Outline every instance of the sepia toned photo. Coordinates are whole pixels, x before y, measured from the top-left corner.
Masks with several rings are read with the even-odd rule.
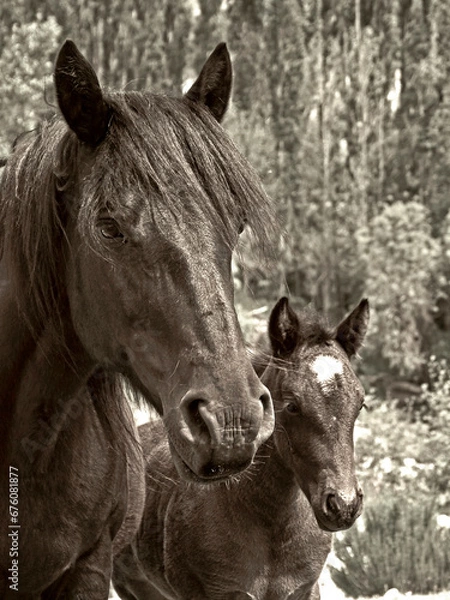
[[[443,0],[23,0],[0,4],[0,600],[450,600],[450,4]]]

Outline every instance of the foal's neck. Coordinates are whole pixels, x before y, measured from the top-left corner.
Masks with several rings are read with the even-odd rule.
[[[296,505],[296,500],[302,493],[295,479],[293,472],[288,468],[276,449],[273,436],[259,448],[252,466],[241,477],[237,486],[229,488],[234,496],[241,511],[244,505],[248,508],[250,516],[260,522],[267,523],[271,528],[278,523],[282,528],[287,521],[290,513]]]
[[[45,437],[49,450],[53,437],[56,441],[59,428],[63,427],[62,418],[67,401],[75,396],[85,384],[95,365],[82,348],[80,342],[70,326],[62,326],[61,333],[57,335],[50,323],[43,323],[38,331],[33,335],[26,321],[20,314],[15,300],[7,294],[2,299],[2,308],[0,318],[0,410],[2,414],[2,424],[0,428],[0,439],[2,443],[10,437],[10,458],[22,453],[21,441],[29,439],[37,444],[36,437],[40,439],[40,434]],[[50,436],[49,431],[37,431],[51,425],[54,436]]]

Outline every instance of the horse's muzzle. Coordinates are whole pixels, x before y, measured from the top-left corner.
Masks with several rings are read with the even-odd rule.
[[[207,481],[225,479],[246,469],[251,463],[260,445],[269,438],[273,431],[274,423],[274,415],[271,397],[267,389],[261,384],[259,398],[227,404],[223,404],[209,399],[203,394],[189,392],[184,395],[177,410],[172,410],[164,420],[168,432],[175,464],[183,478]],[[180,460],[185,464],[180,466]]]

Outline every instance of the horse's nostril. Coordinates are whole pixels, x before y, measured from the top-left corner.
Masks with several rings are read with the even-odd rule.
[[[253,428],[253,436],[251,440],[258,447],[272,435],[275,423],[275,417],[273,404],[271,395],[268,389],[264,386],[262,386],[262,392],[259,396],[258,408],[257,412],[258,416],[255,422],[256,427]]]
[[[240,448],[252,457],[258,446],[272,434],[274,423],[274,414],[272,401],[270,393],[265,386],[260,386],[258,397],[250,398],[243,409],[238,402],[224,406],[222,402],[208,396],[206,392],[198,389],[187,392],[181,400],[179,407],[181,415],[181,434],[190,444],[208,446],[215,452],[221,452],[221,458],[227,462],[231,459],[230,453],[236,455],[236,450]]]
[[[185,417],[190,423],[194,423],[197,425],[201,424],[202,420],[199,409],[200,404],[202,400],[198,398],[189,398],[185,397],[182,402],[182,409]]]
[[[209,421],[208,417],[204,415],[208,402],[196,394],[187,393],[181,401],[180,406],[181,411],[185,425],[183,432],[184,436],[187,437],[190,443],[197,443],[201,441],[209,443],[211,439],[211,433],[212,425]]]

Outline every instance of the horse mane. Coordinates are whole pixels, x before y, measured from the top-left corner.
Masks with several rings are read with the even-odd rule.
[[[97,415],[106,431],[110,433],[111,439],[115,439],[118,444],[122,443],[127,453],[127,458],[131,463],[137,461],[141,448],[140,441],[133,430],[129,425],[130,419],[126,412],[130,409],[127,404],[138,406],[144,405],[144,401],[137,391],[131,387],[127,379],[119,373],[102,368],[98,368],[90,377],[86,383],[87,390],[97,409]]]
[[[132,184],[142,191],[142,197],[131,199],[126,210],[138,211],[143,203],[153,212],[153,225],[164,227],[168,215],[186,228],[198,228],[200,223],[207,220],[221,230],[226,240],[234,246],[238,226],[245,222],[253,235],[256,248],[267,250],[269,241],[273,239],[274,223],[273,207],[264,190],[256,173],[239,151],[224,130],[203,106],[185,99],[139,92],[124,92],[105,97],[114,112],[109,134],[99,150],[98,161],[109,160],[109,167],[92,180],[92,192],[100,185],[110,200],[109,210],[123,211],[123,206],[113,201],[121,196],[116,191]],[[92,214],[88,211],[80,216],[88,228],[92,224]],[[98,208],[92,202],[91,209],[95,212]],[[236,222],[237,216],[242,222]]]

